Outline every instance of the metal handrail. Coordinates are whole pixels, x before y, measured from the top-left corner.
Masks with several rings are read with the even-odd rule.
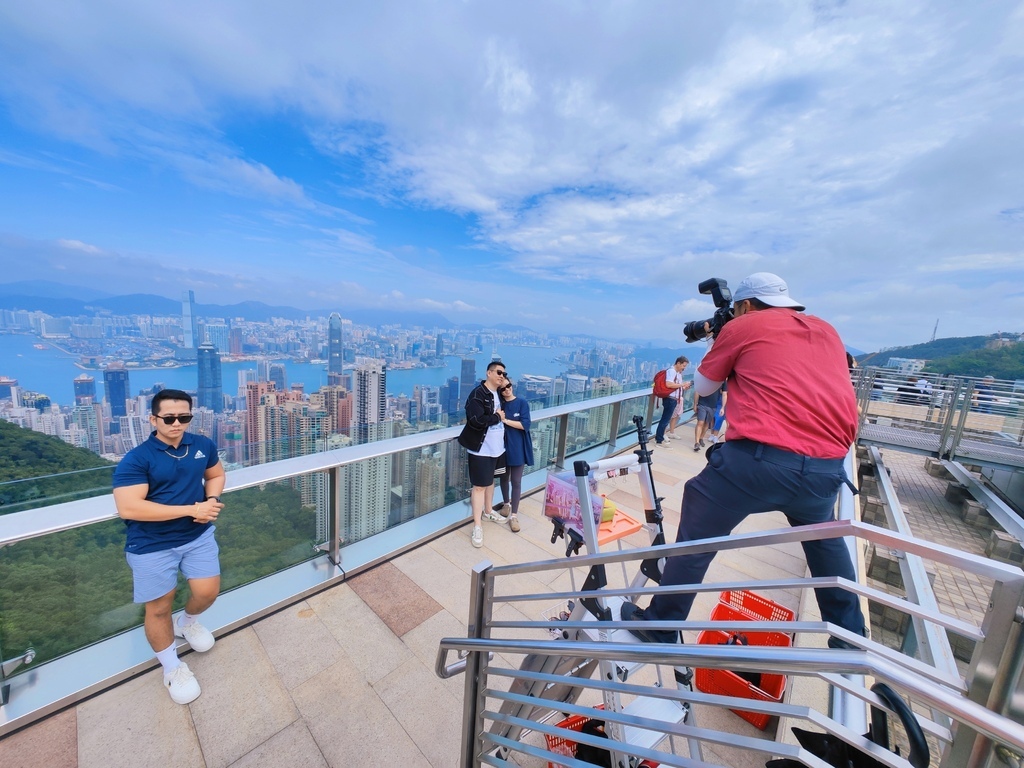
[[[523,699],[490,682],[490,675],[551,687],[566,686],[566,678],[524,669],[514,670],[490,666],[489,655],[532,655],[652,664],[678,669],[689,666],[757,672],[767,669],[841,683],[846,692],[875,707],[893,710],[855,678],[838,677],[852,672],[889,682],[916,703],[933,711],[932,719],[921,717],[924,731],[948,745],[941,765],[962,768],[985,765],[994,743],[1018,752],[1024,751],[1024,726],[1002,713],[1009,704],[1021,670],[1022,648],[1018,609],[1024,597],[1024,573],[1019,568],[860,522],[837,522],[570,558],[501,566],[481,565],[474,573],[473,606],[468,637],[441,640],[435,672],[444,678],[459,670],[448,665],[448,654],[457,651],[465,656],[467,702],[474,701],[472,715],[465,720],[463,765],[498,764],[514,750],[555,761],[555,754],[507,737],[507,728],[539,730],[549,736],[577,739],[572,733],[515,713],[545,711],[536,698]],[[931,600],[920,605],[891,596],[888,602],[913,615],[978,640],[968,678],[942,664],[935,667],[823,622],[644,622],[646,628],[696,631],[710,628],[751,632],[829,633],[860,649],[847,651],[749,646],[668,645],[627,642],[580,641],[574,631],[585,628],[610,633],[640,625],[619,621],[569,621],[556,624],[568,640],[521,640],[523,629],[548,630],[551,622],[523,620],[495,621],[491,617],[497,603],[528,603],[538,601],[716,591],[724,589],[837,586],[866,595],[874,590],[839,579],[797,579],[685,585],[563,590],[555,593],[529,593],[503,588],[508,578],[582,566],[589,571],[614,564],[684,554],[849,536],[989,578],[995,583],[988,612],[980,628],[943,614]],[[807,720],[889,766],[907,766],[908,762],[856,735],[862,732],[810,709],[772,701],[757,701],[608,679],[571,678],[571,684],[599,693],[614,692],[676,701],[681,706],[698,703]],[[678,724],[574,704],[575,699],[552,703],[549,709],[603,719],[620,726],[644,728],[671,737],[723,743],[769,754],[794,756],[810,765],[824,765],[799,747],[711,732],[688,721]],[[614,753],[681,766],[692,764],[673,754],[614,739],[603,743]],[[506,703],[500,711],[486,708],[488,698]],[[960,726],[950,730],[950,719]]]

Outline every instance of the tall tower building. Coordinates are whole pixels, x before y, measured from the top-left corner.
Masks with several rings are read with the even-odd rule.
[[[461,370],[459,394],[459,408],[463,409],[470,393],[477,383],[476,376],[476,363],[474,358],[463,358],[461,362]]]
[[[105,397],[110,409],[111,422],[110,429],[111,434],[117,434],[120,430],[120,417],[128,415],[127,402],[130,392],[129,372],[125,367],[123,362],[113,362],[108,365],[104,372],[104,379]]]
[[[182,327],[184,348],[195,349],[199,346],[199,340],[198,323],[195,308],[195,300],[193,291],[189,290],[182,293]]]
[[[221,359],[216,347],[212,343],[206,342],[197,348],[198,378],[197,407],[207,408],[216,413],[223,413],[223,395]]]
[[[90,404],[96,401],[96,387],[95,378],[83,373],[73,380],[75,405],[81,405]]]
[[[341,473],[340,488],[345,518],[345,538],[347,542],[357,541],[385,530],[389,523],[392,464],[390,455],[364,460],[351,465]],[[380,361],[370,361],[356,368],[354,376],[353,438],[356,443],[364,443],[389,437],[389,425],[386,419],[387,400],[386,395],[386,365]]]
[[[335,312],[330,315],[328,322],[328,374],[342,375],[343,369],[342,319],[339,313]]]
[[[287,374],[285,365],[281,363],[273,363],[269,365],[268,380],[273,382],[278,392],[285,392],[287,389]]]

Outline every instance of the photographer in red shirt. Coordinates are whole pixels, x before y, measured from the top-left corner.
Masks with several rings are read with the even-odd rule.
[[[725,324],[695,373],[694,386],[699,396],[709,395],[728,381],[728,439],[711,447],[705,469],[685,484],[677,543],[727,535],[748,515],[779,510],[794,527],[831,521],[839,487],[848,480],[842,464],[856,436],[858,416],[843,345],[835,329],[822,319],[802,313],[805,308],[789,297],[787,283],[773,273],[757,273],[742,280],[734,293],[734,318]],[[846,543],[837,539],[802,542],[811,576],[856,579]],[[818,588],[815,592],[823,620],[864,636],[865,626],[857,595],[840,588]],[[687,619],[694,594],[656,595],[646,610],[625,602],[621,611],[621,620],[676,621]],[[715,553],[668,558],[660,586],[701,583]],[[678,632],[666,630],[631,630],[643,641],[677,642]],[[831,647],[847,647],[844,641],[830,637]]]

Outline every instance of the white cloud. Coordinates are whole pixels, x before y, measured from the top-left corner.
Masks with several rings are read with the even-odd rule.
[[[841,330],[858,347],[918,339],[938,314],[960,317],[963,333],[987,331],[973,315],[1021,316],[1020,307],[1024,143],[1024,5],[1006,0],[983,4],[911,1],[882,5],[788,2],[544,4],[440,3],[419,8],[385,2],[356,6],[311,0],[280,7],[232,1],[210,5],[191,0],[169,6],[109,0],[44,0],[0,9],[0,95],[27,128],[54,133],[116,156],[142,157],[172,167],[197,186],[294,206],[311,239],[290,243],[305,258],[325,259],[346,277],[361,253],[360,280],[379,298],[385,281],[401,275],[408,300],[435,301],[457,312],[456,295],[475,306],[495,281],[465,272],[465,256],[431,256],[431,265],[452,258],[446,275],[381,246],[382,232],[343,210],[349,199],[364,197],[390,208],[440,209],[466,215],[483,258],[498,252],[531,290],[509,311],[543,315],[566,302],[570,321],[616,333],[628,322],[586,308],[644,293],[653,318],[706,318],[708,305],[695,297],[697,281],[713,275],[735,280],[759,268],[784,274],[794,294],[820,314],[853,319]],[[323,164],[362,162],[366,180],[355,189],[333,180],[315,186],[231,144],[223,125],[245,115],[282,120],[307,133]],[[0,161],[22,166],[24,153],[2,150]],[[348,217],[342,230],[320,219]]]

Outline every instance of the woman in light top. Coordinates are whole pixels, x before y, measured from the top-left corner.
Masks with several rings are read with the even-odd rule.
[[[509,381],[499,392],[504,401],[506,458],[507,470],[499,479],[504,504],[496,506],[503,516],[509,516],[509,528],[514,532],[520,532],[518,513],[521,496],[521,487],[525,466],[534,464],[533,449],[530,431],[531,419],[529,406],[526,400],[515,396],[513,389],[513,382]]]

